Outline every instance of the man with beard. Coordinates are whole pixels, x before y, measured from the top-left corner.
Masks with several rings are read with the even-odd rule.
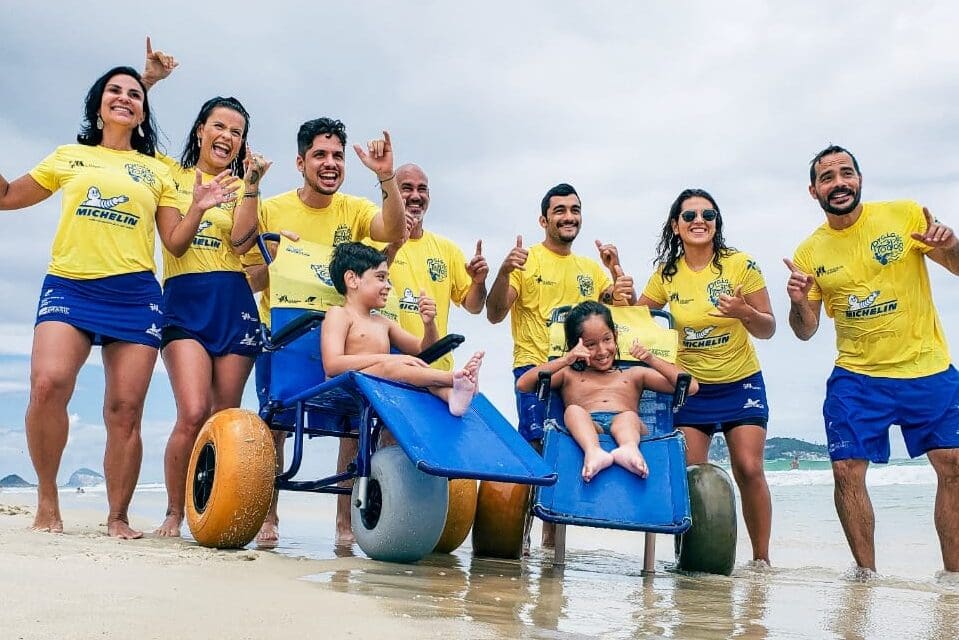
[[[324,117],[305,122],[298,130],[296,166],[305,180],[300,188],[263,200],[259,214],[259,233],[283,232],[293,238],[334,246],[340,243],[368,238],[382,242],[400,241],[405,233],[405,215],[393,168],[393,153],[389,134],[385,130],[383,139],[370,141],[365,151],[357,144],[354,149],[363,164],[375,174],[382,194],[382,211],[366,198],[339,193],[345,175],[346,132],[342,122]],[[262,291],[259,306],[261,320],[268,322],[271,315],[267,268],[256,251],[246,254],[247,273],[254,291]],[[350,524],[350,495],[339,495],[337,500],[336,541],[337,545],[350,545],[354,540]],[[257,540],[260,545],[275,544],[278,538],[278,521],[275,497]],[[357,445],[354,439],[340,438],[337,472],[342,472],[356,457]],[[257,391],[261,392],[270,376],[263,357],[257,361]],[[282,462],[284,432],[275,432],[278,464]]]
[[[511,313],[511,326],[514,343],[514,381],[530,368],[547,362],[549,341],[548,330],[550,315],[554,308],[590,300],[619,305],[634,304],[636,296],[632,279],[623,272],[615,246],[595,241],[603,263],[609,271],[609,277],[595,260],[572,253],[572,244],[580,230],[582,219],[581,202],[575,189],[568,184],[562,183],[551,188],[542,199],[539,224],[545,231],[544,241],[529,248],[524,247],[522,236],[517,236],[516,246],[510,251],[499,270],[487,298],[487,317],[491,323],[498,323]],[[516,390],[519,434],[538,447],[543,435],[543,423],[546,409],[534,393],[524,393]],[[543,546],[552,546],[554,526],[543,523]]]
[[[826,222],[799,246],[792,261],[784,260],[791,273],[786,289],[791,301],[789,323],[798,338],[806,341],[817,332],[822,304],[835,323],[838,357],[828,382],[823,412],[835,484],[834,497],[837,511],[855,561],[864,576],[875,571],[874,512],[864,481],[869,462],[886,463],[890,455],[889,426],[899,424],[910,456],[926,454],[938,477],[935,520],[946,571],[959,572],[959,375],[950,362],[942,326],[933,304],[925,256],[959,276],[959,241],[951,229],[935,220],[927,209],[912,201],[860,202],[862,178],[858,163],[849,151],[832,145],[816,155],[811,164],[809,192],[826,213]]]
[[[424,327],[419,311],[419,300],[422,293],[436,302],[436,323],[440,336],[446,336],[451,302],[477,315],[483,308],[487,296],[486,279],[489,268],[482,254],[482,241],[477,241],[475,253],[467,264],[462,251],[450,240],[424,229],[423,222],[430,200],[428,178],[421,168],[414,164],[405,164],[396,169],[396,180],[405,207],[409,238],[400,246],[395,243],[386,247],[387,254],[392,256],[390,277],[400,299],[399,323],[406,330],[419,337],[424,335]],[[433,367],[448,371],[452,370],[453,359],[450,353],[432,363]]]

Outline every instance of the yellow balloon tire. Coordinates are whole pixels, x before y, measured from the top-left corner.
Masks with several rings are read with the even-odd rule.
[[[186,519],[193,537],[201,546],[217,548],[242,548],[255,537],[263,523],[272,499],[275,482],[275,448],[270,430],[255,412],[241,409],[226,409],[215,414],[204,424],[197,437],[188,466],[186,500]]]
[[[449,481],[449,505],[445,525],[439,541],[434,549],[434,553],[450,553],[459,547],[465,540],[473,525],[476,511],[478,494],[477,481],[472,479],[455,479]]]
[[[525,522],[529,511],[532,492],[528,485],[489,481],[481,481],[478,493],[476,513],[472,533],[472,543],[474,555],[482,557],[517,559],[521,557],[523,551]]]

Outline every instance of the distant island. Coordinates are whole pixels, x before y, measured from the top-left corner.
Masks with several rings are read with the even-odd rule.
[[[0,488],[27,488],[37,486],[28,482],[21,477],[15,474],[11,474],[0,479]]]
[[[791,459],[795,457],[799,459],[828,459],[828,450],[826,446],[807,442],[799,439],[784,437],[775,437],[767,439],[764,455],[765,460]],[[728,462],[729,454],[725,438],[717,437],[712,440],[709,455],[710,460],[721,462]]]
[[[67,487],[86,487],[95,486],[103,483],[104,479],[103,475],[93,470],[86,468],[81,468],[72,473],[66,485]]]

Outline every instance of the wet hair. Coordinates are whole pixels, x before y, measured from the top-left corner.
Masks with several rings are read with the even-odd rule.
[[[359,242],[344,242],[337,245],[334,249],[330,266],[330,274],[335,290],[342,295],[346,295],[345,272],[352,271],[360,277],[370,269],[375,268],[388,260],[386,255],[370,246]]]
[[[111,69],[98,78],[89,90],[85,99],[83,120],[80,132],[77,136],[77,143],[87,146],[98,146],[103,140],[103,131],[96,126],[97,119],[106,87],[110,79],[118,75],[124,75],[129,76],[136,80],[140,87],[143,97],[143,113],[144,119],[140,126],[143,132],[142,137],[137,128],[132,129],[131,144],[133,149],[146,155],[154,155],[157,147],[156,125],[151,113],[146,88],[139,73],[131,67],[125,66],[119,66]]]
[[[213,111],[219,107],[229,108],[243,116],[245,122],[238,154],[229,167],[232,174],[240,178],[244,178],[244,162],[246,155],[246,145],[250,122],[249,114],[240,102],[235,97],[225,97],[217,96],[207,101],[203,104],[197,117],[188,135],[180,160],[180,165],[185,168],[195,168],[200,158],[200,144],[197,131],[200,126],[206,123]]]
[[[845,153],[849,155],[852,160],[853,165],[857,175],[861,176],[861,171],[856,158],[849,150],[837,145],[830,145],[821,151],[811,160],[809,173],[810,177],[810,184],[814,186],[816,179],[816,165],[824,157],[840,153]]]
[[[593,316],[600,316],[613,334],[614,340],[618,337],[613,319],[609,308],[605,305],[595,301],[584,301],[573,307],[568,313],[564,321],[564,331],[567,344],[567,350],[573,349],[581,338],[584,324],[587,319]]]
[[[662,281],[670,281],[677,272],[678,259],[684,254],[684,248],[680,236],[674,232],[672,223],[678,220],[682,211],[683,203],[688,199],[694,197],[701,197],[709,201],[718,214],[715,220],[715,233],[713,239],[713,258],[712,263],[721,274],[722,268],[720,259],[734,252],[734,248],[727,246],[722,232],[723,228],[723,221],[720,208],[713,197],[706,190],[695,188],[690,188],[682,191],[671,205],[667,219],[662,229],[661,236],[656,250],[657,254],[653,264],[662,265]]]
[[[541,216],[546,218],[551,198],[555,196],[559,197],[563,197],[571,195],[579,196],[574,187],[566,183],[560,183],[547,191],[542,200],[541,205]]]
[[[320,135],[328,135],[336,136],[345,148],[347,141],[345,126],[341,121],[325,117],[321,117],[303,123],[300,127],[297,136],[297,141],[298,155],[304,157],[306,151],[312,147],[314,139]]]

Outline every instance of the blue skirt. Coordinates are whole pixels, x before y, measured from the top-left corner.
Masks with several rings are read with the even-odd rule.
[[[162,299],[163,309],[163,345],[178,339],[188,338],[198,341],[211,356],[216,357],[232,354],[254,357],[261,352],[260,322],[252,292],[243,273],[228,271],[184,274],[170,278],[165,282]]]
[[[113,342],[128,342],[159,348],[162,328],[161,293],[159,285],[151,272],[138,272],[87,280],[78,280],[47,274],[43,282],[35,325],[48,321],[64,322],[87,334],[93,345],[104,345]]]

